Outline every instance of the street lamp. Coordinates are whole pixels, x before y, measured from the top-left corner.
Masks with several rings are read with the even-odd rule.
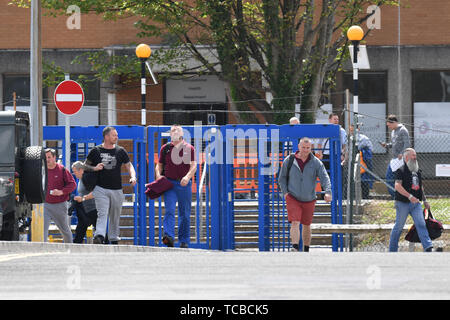
[[[136,48],[136,56],[140,59],[141,63],[141,125],[145,126],[146,124],[146,81],[145,68],[146,60],[149,58],[151,54],[151,50],[149,46],[145,44],[139,44]]]
[[[358,114],[358,64],[357,66],[358,60],[359,42],[364,38],[364,32],[362,28],[358,26],[352,26],[347,30],[347,35],[348,39],[352,42],[353,46],[353,71],[354,89],[354,93],[353,91],[354,96],[353,101],[354,99],[354,112]]]
[[[346,219],[347,224],[352,224],[353,208],[353,202],[355,186],[351,181],[355,163],[355,157],[358,150],[358,145],[357,141],[358,137],[358,113],[359,109],[358,104],[358,58],[359,44],[364,36],[364,32],[361,27],[354,25],[349,28],[346,35],[353,45],[353,80],[354,84],[353,97],[353,111],[354,117],[353,122],[354,126],[353,135],[353,140],[348,143],[349,150],[348,151],[349,157],[347,189],[347,212]],[[350,252],[352,250],[352,236],[351,234],[348,243]]]

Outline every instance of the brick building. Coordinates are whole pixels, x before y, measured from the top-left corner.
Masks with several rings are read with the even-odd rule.
[[[360,111],[367,114],[366,125],[369,135],[374,139],[385,140],[384,119],[386,114],[396,113],[402,122],[414,124],[426,131],[431,122],[441,129],[449,129],[448,124],[440,123],[438,114],[450,117],[450,107],[445,103],[450,103],[450,35],[447,31],[450,23],[447,13],[450,9],[450,2],[446,0],[403,0],[400,7],[383,6],[379,11],[374,28],[365,39],[371,70],[360,70]],[[70,64],[76,56],[90,50],[104,50],[111,54],[128,50],[130,54],[134,54],[132,43],[144,42],[158,49],[159,39],[141,39],[136,36],[137,30],[134,26],[135,18],[129,18],[114,22],[103,21],[101,17],[81,14],[80,29],[70,29],[66,26],[67,16],[53,17],[42,15],[42,37],[43,61],[55,63],[70,73],[72,80],[81,74],[88,75],[92,72],[87,64]],[[3,109],[12,107],[12,91],[18,93],[17,105],[26,108],[29,103],[29,70],[30,10],[8,5],[9,0],[0,0],[0,99]],[[147,124],[160,124],[195,120],[194,113],[177,116],[176,112],[154,112],[163,110],[216,109],[228,109],[222,82],[214,77],[205,76],[193,82],[174,80],[167,80],[156,86],[150,86],[147,93]],[[73,124],[89,125],[98,124],[140,124],[140,92],[138,83],[125,85],[114,80],[107,82],[92,82],[86,90],[86,109],[73,120]],[[352,87],[351,64],[347,63],[345,72],[339,73],[336,92],[329,101],[334,110],[342,110],[344,105],[343,89]],[[46,88],[44,92],[45,124],[55,124],[62,123],[53,103],[53,88]],[[217,124],[234,123],[233,115],[217,114]],[[201,114],[199,120],[203,120],[206,112]],[[367,25],[361,26],[367,31]],[[422,149],[427,152],[427,145]]]

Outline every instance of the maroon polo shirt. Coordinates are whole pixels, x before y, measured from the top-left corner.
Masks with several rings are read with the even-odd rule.
[[[176,147],[170,142],[170,146],[169,151],[164,155],[165,161],[163,159],[163,151],[166,145],[162,146],[159,153],[159,163],[165,163],[165,168],[164,166],[165,175],[167,178],[180,181],[189,171],[191,161],[195,161],[195,147],[184,141]]]
[[[304,163],[301,159],[297,158],[297,157],[299,153],[299,151],[297,151],[295,155],[296,155],[295,158],[302,172],[303,172],[305,166],[311,158],[311,154],[310,153],[308,157]]]

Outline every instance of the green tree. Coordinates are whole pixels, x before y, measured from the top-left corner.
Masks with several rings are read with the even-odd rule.
[[[181,74],[188,72],[215,74],[225,82],[232,111],[247,111],[234,113],[240,122],[256,122],[256,116],[248,111],[249,102],[262,113],[268,123],[285,123],[292,114],[295,102],[302,92],[302,123],[314,122],[315,112],[326,88],[334,83],[335,76],[347,54],[347,40],[345,32],[353,24],[361,25],[370,15],[363,10],[369,5],[396,5],[397,1],[379,0],[279,0],[187,0],[42,0],[43,6],[53,15],[64,14],[67,7],[74,4],[80,7],[82,13],[96,13],[109,20],[132,16],[140,17],[136,25],[139,37],[158,37],[168,48],[152,54],[152,62],[167,66],[167,72],[176,65]],[[102,80],[114,75],[127,74],[127,70],[137,70],[137,62],[130,56],[110,56],[98,51],[86,57]],[[183,62],[187,53],[200,63],[195,68],[187,69]],[[270,91],[273,97],[271,105],[264,98],[265,91]],[[26,5],[28,0],[14,0],[17,5]]]

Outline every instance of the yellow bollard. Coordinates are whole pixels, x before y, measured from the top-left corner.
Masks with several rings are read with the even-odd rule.
[[[86,241],[88,244],[92,244],[93,242],[93,227],[91,226],[89,226],[86,231]]]
[[[35,204],[34,203],[32,212],[31,231],[31,241],[34,242],[44,242],[44,204]]]

